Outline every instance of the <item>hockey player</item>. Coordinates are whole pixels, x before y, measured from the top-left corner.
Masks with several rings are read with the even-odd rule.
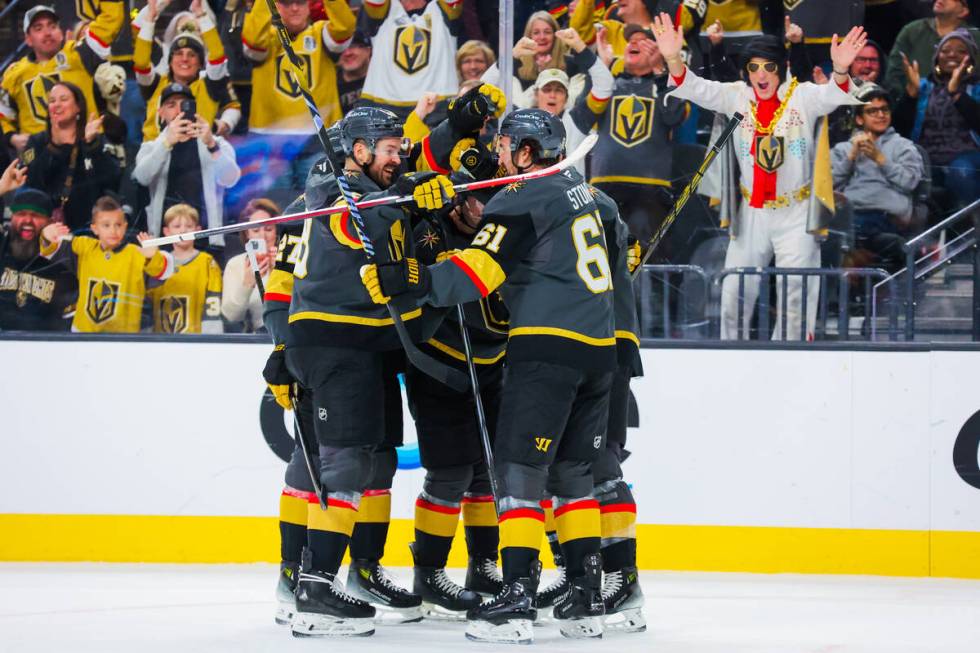
[[[472,392],[460,392],[434,380],[410,365],[406,378],[409,400],[414,413],[422,466],[426,469],[426,477],[415,507],[415,540],[411,547],[415,563],[413,590],[422,597],[425,616],[440,618],[465,618],[465,611],[481,603],[481,596],[495,596],[503,587],[496,565],[499,540],[495,504],[484,459]],[[464,305],[465,325],[469,333],[489,435],[492,442],[499,406],[508,324],[507,312],[498,292]],[[478,229],[486,196],[473,194],[453,208],[434,213],[416,228],[416,245],[420,263],[433,264],[466,247]],[[456,311],[451,311],[422,348],[437,358],[466,372],[464,349]],[[445,567],[461,512],[469,558],[465,586],[461,587],[446,576]],[[475,155],[476,149],[461,156],[464,161]]]
[[[655,19],[654,34],[677,88],[670,94],[726,115],[738,112],[749,117],[733,135],[733,147],[738,156],[744,200],[737,220],[731,227],[731,240],[725,262],[725,268],[766,266],[774,255],[777,267],[819,267],[820,247],[807,222],[807,205],[813,176],[814,120],[842,105],[861,103],[848,94],[850,83],[848,68],[867,41],[863,29],[855,26],[839,43],[835,37],[831,46],[835,82],[830,84],[797,83],[795,78],[784,81],[787,55],[781,39],[769,36],[756,37],[746,45],[742,55],[748,82],[721,83],[702,79],[685,66],[679,55],[683,39],[666,13]],[[743,328],[747,332],[759,288],[758,277],[745,279],[745,312],[743,324],[738,326],[738,278],[729,275],[722,285],[721,338],[736,338]],[[788,280],[787,316],[779,315],[774,333],[779,337],[783,318],[788,322],[787,335],[799,339],[802,307],[802,283],[798,277]],[[807,299],[806,334],[812,336],[816,315],[819,284],[811,283]],[[779,284],[780,306],[782,290]]]
[[[578,173],[570,170],[528,184],[514,183],[498,193],[485,208],[483,226],[467,248],[431,268],[410,259],[363,266],[361,279],[375,302],[398,301],[404,295],[441,307],[476,300],[499,288],[510,313],[507,375],[501,400],[495,447],[496,473],[501,485],[499,502],[504,588],[496,598],[468,611],[467,637],[480,641],[529,642],[533,640],[534,598],[540,574],[539,550],[545,520],[540,501],[546,490],[556,497],[556,521],[571,587],[553,611],[566,636],[594,637],[602,634],[599,504],[592,498],[591,464],[603,446],[611,375],[616,363],[611,276],[601,221],[590,190]],[[513,111],[501,124],[497,145],[500,162],[510,174],[541,169],[561,159],[566,134],[559,119],[539,109]]]

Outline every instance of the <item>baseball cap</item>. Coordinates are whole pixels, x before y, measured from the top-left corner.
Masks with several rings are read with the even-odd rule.
[[[535,89],[540,89],[552,82],[559,82],[568,92],[570,84],[568,75],[562,70],[555,68],[551,68],[540,71],[534,85]]]
[[[161,93],[160,100],[161,105],[174,95],[182,95],[190,99],[194,97],[193,93],[188,86],[174,81],[166,86]]]
[[[170,45],[168,63],[178,49],[191,48],[197,55],[202,67],[206,61],[205,50],[205,46],[202,39],[195,33],[184,32],[175,38]]]
[[[57,23],[59,21],[59,17],[52,7],[45,5],[38,5],[26,10],[23,21],[23,32],[28,32],[33,20],[43,14],[50,14]]]
[[[631,23],[626,26],[624,30],[624,37],[628,42],[632,36],[637,33],[642,33],[646,36],[644,37],[655,41],[655,37],[650,29],[638,24]]]
[[[367,47],[371,47],[371,42],[367,35],[361,30],[357,30],[353,35],[351,40],[350,45],[355,46]]]
[[[46,193],[40,190],[29,187],[22,187],[16,191],[10,204],[10,209],[12,213],[27,210],[49,217],[53,214],[53,202],[50,196]]]

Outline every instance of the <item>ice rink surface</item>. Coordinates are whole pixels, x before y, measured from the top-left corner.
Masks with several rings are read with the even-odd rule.
[[[530,650],[525,648],[468,643],[463,637],[464,624],[426,623],[379,628],[373,637],[347,640],[297,639],[273,622],[275,567],[265,565],[0,564],[0,652],[143,653],[336,651],[393,652]],[[980,581],[839,576],[670,573],[642,573],[649,627],[645,634],[607,636],[600,642],[564,640],[553,625],[536,629],[534,650],[681,653],[955,653],[980,651]],[[410,569],[393,569],[392,574],[405,585],[410,583]],[[462,571],[451,569],[451,575],[458,580]]]

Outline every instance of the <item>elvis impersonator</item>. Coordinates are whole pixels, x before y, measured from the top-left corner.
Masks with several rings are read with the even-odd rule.
[[[774,256],[776,267],[815,268],[820,266],[820,249],[813,225],[808,225],[808,206],[813,178],[814,127],[818,118],[845,104],[861,104],[848,93],[851,83],[847,70],[868,39],[862,27],[855,26],[841,41],[834,35],[830,49],[833,66],[833,82],[821,85],[786,78],[787,54],[781,38],[763,35],[750,41],[743,51],[743,77],[749,81],[723,83],[702,79],[685,66],[679,54],[684,43],[681,28],[675,27],[669,15],[662,12],[654,21],[654,34],[676,88],[670,95],[729,116],[736,112],[750,116],[733,135],[733,146],[739,166],[743,204],[731,227],[725,268],[767,266]],[[738,338],[738,277],[728,275],[722,285],[721,338]],[[788,282],[786,337],[801,337],[802,287],[801,277],[791,277]],[[746,276],[742,333],[747,333],[759,289],[759,277]],[[818,299],[819,283],[808,283],[806,335],[812,339]],[[773,337],[781,337],[783,315],[778,316]],[[782,282],[776,285],[780,296],[777,306],[782,307]]]

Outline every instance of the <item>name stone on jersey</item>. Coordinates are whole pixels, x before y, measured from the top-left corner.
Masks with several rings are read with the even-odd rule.
[[[614,97],[612,101],[612,119],[610,127],[611,135],[616,142],[628,148],[641,144],[651,136],[653,119],[654,99],[634,95]]]

